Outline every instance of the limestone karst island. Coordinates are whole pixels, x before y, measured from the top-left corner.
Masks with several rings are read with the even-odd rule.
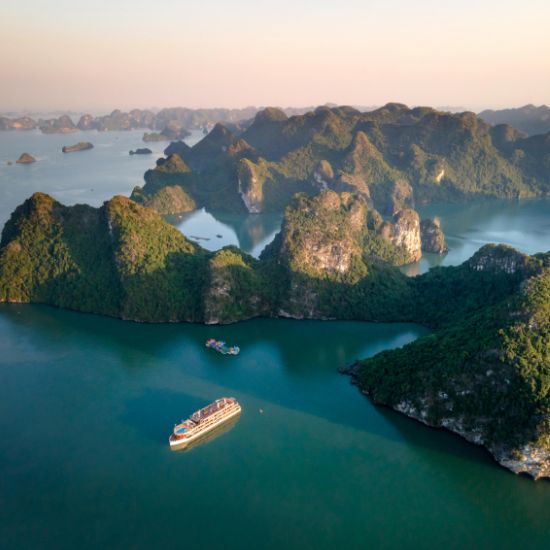
[[[546,548],[550,547],[550,71],[549,6],[538,1],[418,2],[232,2],[80,3],[47,6],[33,0],[0,7],[7,55],[1,56],[0,123],[0,542],[1,550],[79,548],[300,549],[331,548]]]

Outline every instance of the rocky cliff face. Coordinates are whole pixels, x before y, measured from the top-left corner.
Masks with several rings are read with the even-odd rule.
[[[449,114],[426,108],[408,109],[405,105],[392,105],[367,113],[348,108],[321,108],[303,115],[288,117],[278,109],[267,109],[257,114],[253,123],[244,130],[217,124],[206,137],[183,154],[196,176],[196,191],[185,188],[197,203],[211,210],[264,212],[284,210],[296,192],[314,194],[322,190],[347,191],[359,194],[384,215],[392,216],[401,210],[412,209],[418,203],[463,199],[476,196],[522,197],[546,194],[550,186],[546,161],[550,140],[541,135],[527,138],[517,133],[502,134],[476,118],[473,113]],[[223,188],[224,201],[219,201],[209,187]],[[252,164],[238,166],[244,160]]]
[[[96,125],[95,124],[95,117],[89,114],[86,114],[81,116],[77,124],[78,129],[83,131],[87,131],[95,129]]]
[[[520,272],[525,272],[531,270],[531,263],[529,257],[506,245],[485,245],[467,262],[471,269],[481,272],[503,272],[511,275]]]
[[[400,210],[407,209],[414,209],[415,205],[413,195],[413,190],[410,184],[404,179],[398,179],[390,184],[390,193],[388,203],[386,206],[385,210],[388,214],[393,215],[397,214]]]
[[[322,159],[315,165],[312,176],[314,183],[318,186],[320,190],[325,190],[329,189],[329,185],[331,188],[334,177],[334,172],[330,163],[326,160]]]
[[[327,318],[334,314],[327,309],[325,301],[327,287],[332,282],[357,281],[365,274],[365,267],[362,260],[362,234],[366,219],[366,204],[361,199],[348,193],[338,194],[332,191],[325,191],[312,198],[299,194],[286,209],[281,231],[262,254],[261,259],[265,261],[271,260],[281,267],[281,281],[284,287],[283,298],[279,301],[277,309],[279,315],[297,318]]]
[[[522,399],[517,394],[522,383],[514,366],[506,361],[498,350],[487,350],[481,353],[481,363],[478,367],[468,364],[462,366],[462,373],[439,375],[437,382],[395,400],[387,398],[384,391],[380,391],[377,382],[364,384],[365,377],[359,364],[346,371],[362,389],[363,393],[370,396],[376,403],[388,405],[395,410],[432,427],[447,429],[461,436],[469,442],[486,447],[498,463],[517,474],[527,474],[536,479],[550,476],[549,416],[546,403],[544,413],[535,413],[532,407],[534,400],[530,395],[522,405],[517,402]],[[429,375],[422,365],[418,365],[419,373],[413,377]]]
[[[420,220],[417,212],[411,209],[405,209],[396,213],[393,218],[391,224],[387,222],[383,224],[380,230],[382,237],[393,245],[404,250],[406,254],[406,261],[403,263],[410,263],[419,261],[422,255],[422,248],[420,234]]]
[[[431,412],[430,408],[434,403],[432,394],[419,400],[424,406],[405,400],[393,406],[394,410],[432,427],[446,429],[459,435],[471,443],[486,447],[496,461],[504,467],[517,474],[526,474],[537,480],[543,478],[550,478],[550,449],[544,445],[533,443],[528,443],[517,448],[510,448],[509,446],[485,440],[484,432],[488,418],[469,419],[467,424],[464,418],[452,416],[454,402],[448,398],[447,392],[441,390],[438,395],[437,404],[448,409],[448,415],[435,421],[430,420]],[[469,386],[462,391],[468,394],[476,393],[481,390]]]
[[[436,254],[445,254],[448,250],[446,243],[445,237],[441,228],[441,223],[438,217],[433,219],[426,219],[421,221],[420,228],[422,249],[424,252]]]
[[[292,269],[298,272],[302,271],[316,277],[327,277],[347,274],[364,261],[378,260],[395,265],[402,265],[420,260],[421,254],[420,222],[418,214],[414,210],[406,209],[399,211],[391,221],[384,221],[378,211],[370,207],[363,196],[346,192],[338,193],[330,190],[326,190],[312,197],[300,196],[287,208],[280,237],[277,241],[280,247],[280,255],[292,263]]]
[[[360,259],[362,255],[361,235],[365,227],[367,206],[364,201],[348,193],[338,194],[332,191],[326,191],[313,198],[299,197],[287,210],[281,231],[279,255],[293,271],[307,274],[314,277],[328,277],[342,275],[349,272],[354,259]]]
[[[259,166],[248,159],[241,159],[237,166],[238,189],[241,197],[249,213],[261,213],[263,206],[263,175]]]
[[[5,117],[0,117],[0,131],[15,130],[29,130],[37,128],[37,122],[32,119],[28,117],[21,117],[12,119]]]
[[[405,262],[407,254],[404,247],[395,245],[383,239],[379,232],[382,218],[375,210],[371,210],[364,199],[356,194],[335,192],[327,190],[313,197],[298,194],[286,210],[281,231],[263,253],[260,259],[274,262],[283,269],[279,275],[284,287],[278,310],[279,315],[301,318],[357,318],[364,314],[378,319],[390,317],[394,314],[389,304],[383,312],[369,302],[368,313],[362,309],[360,296],[371,296],[373,281],[385,278],[396,296],[406,289],[407,282],[395,273],[386,271],[386,262],[397,264]]]

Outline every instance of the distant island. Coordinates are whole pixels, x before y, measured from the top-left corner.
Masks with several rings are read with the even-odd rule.
[[[543,105],[537,107],[531,104],[518,108],[495,110],[486,110],[479,113],[479,117],[492,125],[505,124],[512,126],[528,135],[545,134],[550,132],[550,107]]]
[[[221,123],[235,130],[243,129],[264,107],[250,107],[239,109],[216,108],[204,109],[194,109],[182,107],[162,108],[159,112],[146,109],[133,109],[127,112],[117,109],[106,115],[97,115],[85,114],[74,120],[67,114],[47,119],[36,119],[26,116],[14,117],[0,116],[0,131],[37,129],[46,134],[95,130],[103,132],[108,131],[123,131],[145,129],[168,136],[168,139],[180,139],[173,133],[180,131],[201,130],[206,134],[216,123]],[[550,132],[550,107],[545,105],[535,106],[530,104],[517,108],[495,110],[487,109],[477,115],[487,123],[494,125],[507,124],[529,135],[542,134]],[[287,107],[281,110],[289,117],[300,115],[315,110],[314,106],[298,108]],[[367,112],[377,110],[376,106],[355,106],[356,111]],[[439,111],[456,113],[458,108],[440,107]],[[328,104],[323,107],[333,108],[337,105]]]
[[[16,162],[18,164],[30,164],[36,162],[36,160],[33,156],[28,153],[22,153]]]
[[[550,332],[550,255],[527,256],[505,246],[486,245],[462,266],[432,269],[429,273],[410,279],[394,266],[408,249],[384,236],[380,220],[362,196],[326,190],[313,197],[298,194],[288,205],[280,232],[257,260],[232,246],[212,253],[193,243],[151,209],[119,195],[98,208],[82,205],[64,207],[46,194],[37,193],[18,207],[5,225],[0,242],[0,302],[40,303],[135,321],[229,323],[260,316],[422,323],[434,331],[406,347],[357,362],[350,371],[360,388],[377,402],[386,404],[425,423],[450,429],[478,444],[484,445],[501,464],[515,472],[525,472],[536,478],[550,476],[550,377],[547,357]],[[388,227],[390,235],[399,229]]]
[[[550,191],[550,172],[548,164],[550,134],[528,137],[508,125],[491,126],[470,112],[453,114],[428,108],[410,108],[400,104],[389,104],[379,109],[363,113],[349,107],[322,107],[306,114],[289,117],[280,109],[270,108],[258,112],[252,121],[235,130],[218,123],[209,134],[191,148],[181,141],[171,144],[165,151],[166,157],[145,174],[145,185],[135,189],[132,198],[141,201],[151,200],[165,187],[179,187],[197,206],[220,212],[246,212],[253,213],[282,211],[297,191],[313,195],[324,189],[357,193],[383,215],[393,215],[400,210],[431,202],[467,200],[482,197],[521,198],[548,195]]]
[[[88,142],[78,142],[78,143],[68,146],[63,146],[62,148],[62,152],[65,153],[69,153],[82,151],[91,149],[94,147],[92,143]]]
[[[183,139],[191,134],[188,131],[182,128],[171,129],[167,127],[160,132],[146,132],[143,134],[142,141],[147,142],[170,141]]]
[[[119,109],[113,110],[110,114],[97,116],[89,114],[82,115],[75,123],[69,115],[62,115],[56,118],[35,120],[29,117],[20,117],[12,118],[0,116],[0,131],[38,129],[46,134],[96,130],[101,132],[110,131],[124,131],[140,129],[147,129],[159,132],[169,139],[178,139],[191,129],[203,130],[206,134],[209,128],[219,122],[238,126],[240,122],[252,119],[261,108],[252,107],[237,109],[214,108],[210,109],[193,109],[181,107],[161,109],[157,112],[145,109],[134,109],[128,112],[124,112]],[[285,109],[288,114],[296,114],[310,111],[312,107],[296,109],[292,108]]]

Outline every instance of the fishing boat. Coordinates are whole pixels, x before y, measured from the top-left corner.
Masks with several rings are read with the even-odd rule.
[[[205,342],[206,347],[211,348],[220,353],[226,355],[236,355],[240,353],[240,348],[237,346],[227,346],[225,342],[216,340],[212,338]]]
[[[232,397],[222,397],[209,405],[193,413],[189,418],[174,426],[173,431],[169,438],[170,448],[174,450],[184,448],[194,441],[202,437],[226,422],[240,414],[241,408],[236,399]]]

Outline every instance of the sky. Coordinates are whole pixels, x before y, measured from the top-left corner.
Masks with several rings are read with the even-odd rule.
[[[544,0],[216,0],[0,0],[0,112],[25,109],[34,110],[70,109],[77,111],[107,112],[115,108],[187,107],[306,106],[330,103],[371,106],[396,101],[410,105],[453,106],[475,110],[550,103],[550,1]]]

